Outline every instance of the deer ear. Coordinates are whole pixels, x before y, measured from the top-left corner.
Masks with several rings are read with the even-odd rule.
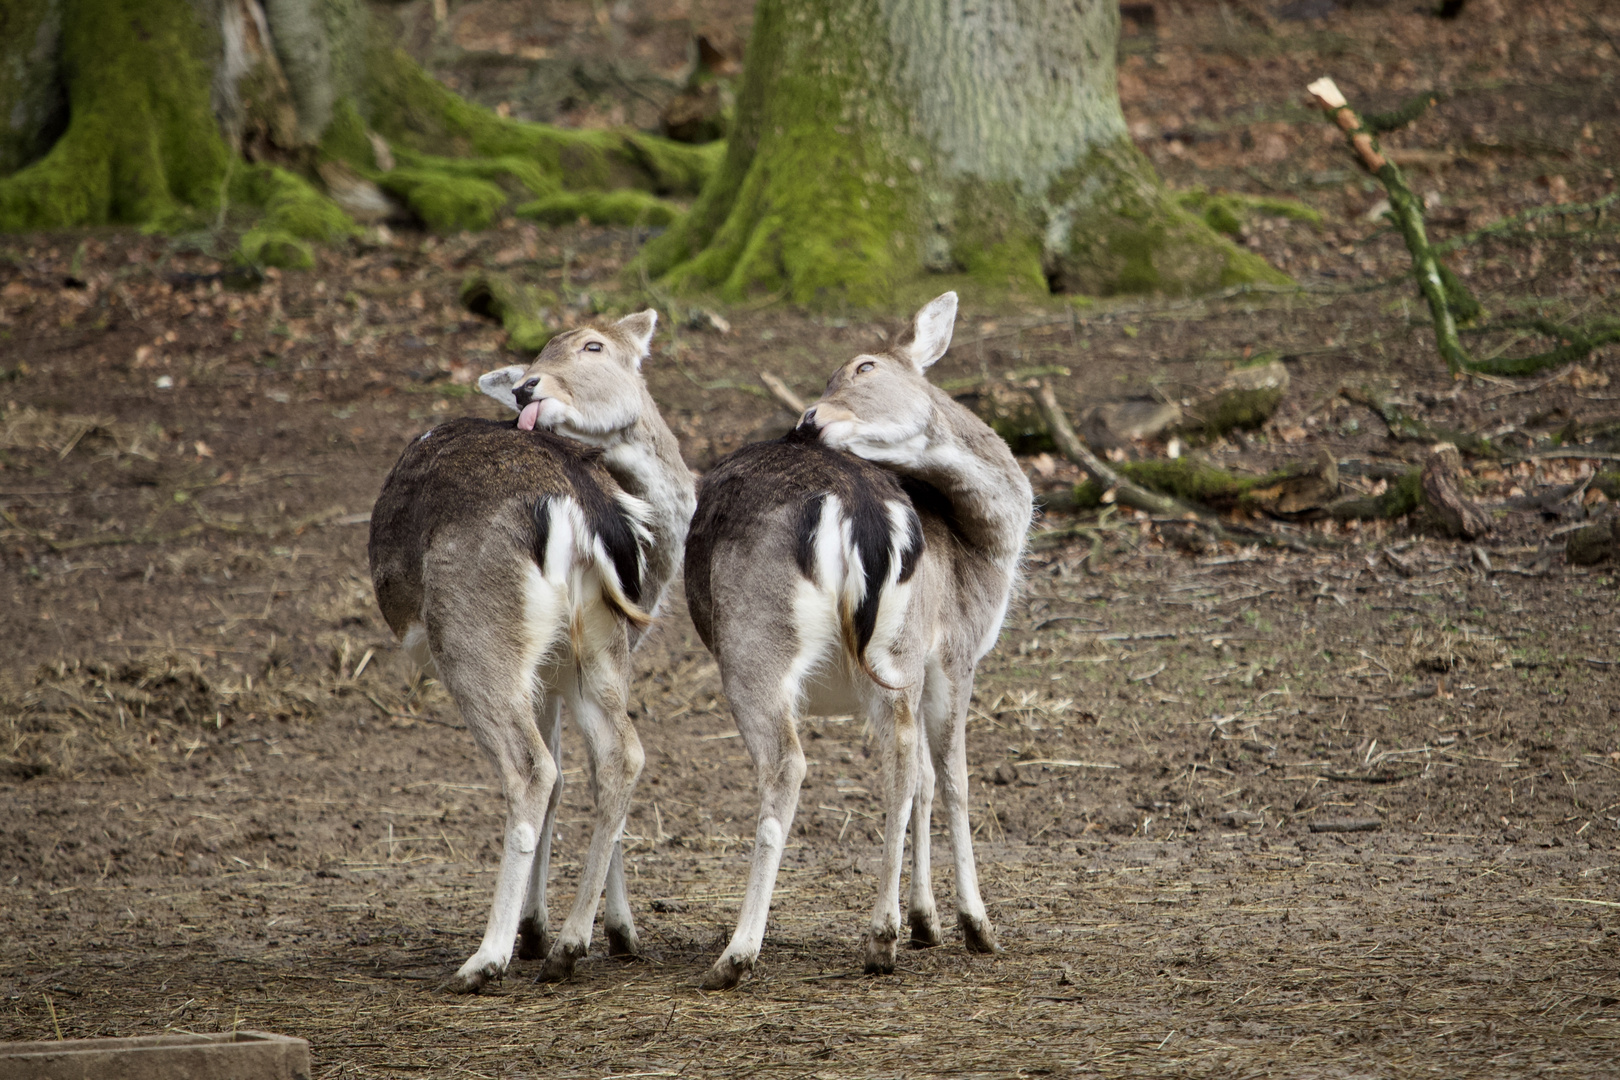
[[[630,337],[636,351],[635,368],[640,369],[642,359],[648,354],[649,345],[655,330],[657,321],[657,313],[655,309],[649,309],[624,317],[615,324],[615,328]]]
[[[514,365],[488,372],[479,378],[478,386],[480,391],[503,404],[514,411],[520,411],[515,398],[514,389],[523,376],[527,369],[519,365]]]
[[[950,345],[958,304],[957,294],[953,291],[944,294],[923,307],[916,315],[907,335],[903,338],[899,351],[920,371],[927,369],[942,357]]]

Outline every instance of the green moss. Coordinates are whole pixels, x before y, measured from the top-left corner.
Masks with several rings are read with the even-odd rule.
[[[1413,468],[1391,481],[1383,494],[1347,499],[1333,505],[1330,509],[1332,516],[1340,520],[1363,519],[1391,519],[1401,517],[1414,511],[1422,503],[1421,470]]]
[[[597,225],[621,225],[666,226],[678,218],[682,212],[670,203],[641,191],[625,189],[611,192],[562,192],[519,205],[514,212],[516,216],[552,225],[568,224],[583,218]]]
[[[342,161],[363,172],[375,170],[378,164],[365,122],[352,100],[344,99],[334,105],[332,121],[322,135],[318,150],[320,158]]]
[[[267,226],[259,226],[244,234],[240,243],[238,256],[242,261],[255,266],[272,266],[287,269],[311,270],[315,264],[314,254],[310,245],[287,231]]]
[[[1105,295],[1148,292],[1192,293],[1251,283],[1288,284],[1290,278],[1216,233],[1203,220],[1177,205],[1153,179],[1150,165],[1134,146],[1123,140],[1118,144],[1094,148],[1083,161],[1060,176],[1049,189],[1048,200],[1054,207],[1066,208],[1067,237],[1061,251],[1049,256],[1055,261],[1054,276],[1067,291]]]
[[[559,191],[559,183],[534,162],[520,156],[510,155],[482,158],[445,157],[400,150],[395,155],[399,165],[406,168],[440,173],[449,178],[472,178],[499,185],[513,196],[531,195],[543,197]],[[388,174],[373,174],[373,179],[383,180]]]
[[[1437,256],[1436,263],[1448,305],[1457,324],[1461,326],[1471,325],[1479,321],[1485,315],[1482,306],[1463,281],[1443,262]]]
[[[1620,501],[1620,470],[1609,469],[1598,473],[1592,481],[1592,486],[1600,491],[1612,501]]]
[[[253,166],[243,172],[241,180],[233,186],[233,197],[261,206],[265,212],[261,226],[268,230],[284,232],[298,238],[330,243],[358,234],[360,230],[351,217],[336,204],[298,175],[276,166]]]
[[[474,177],[456,177],[435,169],[402,168],[379,174],[378,184],[404,200],[429,228],[443,232],[484,229],[490,226],[509,200],[507,192],[494,183]]]
[[[956,184],[951,251],[952,261],[974,279],[996,292],[1035,294],[1048,292],[1041,242],[1042,229],[1032,202],[1022,197],[1012,184],[971,181]]]
[[[883,69],[871,28],[872,11],[864,6],[823,3],[814,13],[761,4],[758,10],[738,102],[737,120],[722,164],[688,215],[644,248],[639,265],[677,290],[716,290],[728,300],[778,293],[800,303],[870,305],[889,301],[899,280],[914,276],[921,262],[917,245],[923,197],[916,176],[904,163],[908,154],[929,155],[903,138],[884,135],[903,130],[902,113],[887,92],[870,87],[870,72]],[[815,16],[815,34],[789,25],[794,18]]]
[[[499,321],[508,332],[508,347],[518,352],[533,353],[541,349],[553,333],[544,322],[543,307],[555,302],[555,297],[532,286],[518,282],[506,274],[482,271],[469,276],[463,283],[459,294],[462,305],[474,313]]]
[[[1212,193],[1202,188],[1195,188],[1175,195],[1174,200],[1178,206],[1201,217],[1210,228],[1228,235],[1236,235],[1240,233],[1247,218],[1253,213],[1261,213],[1309,223],[1315,225],[1322,222],[1321,214],[1298,200],[1268,196],[1256,196],[1239,193]]]
[[[431,154],[493,158],[514,157],[530,161],[558,186],[573,190],[635,187],[662,193],[695,193],[712,170],[720,150],[712,147],[692,147],[637,133],[563,129],[504,118],[457,95],[432,78],[401,50],[376,43],[367,51],[367,115],[370,125],[398,148]]]
[[[66,76],[71,118],[65,132],[44,157],[0,182],[0,231],[113,223],[161,225],[195,217],[195,209],[215,206],[230,154],[216,128],[209,97],[211,73],[200,58],[207,54],[203,32],[187,0],[81,0],[63,21],[62,69]]]
[[[1293,473],[1282,471],[1258,477],[1240,477],[1203,462],[1185,457],[1173,460],[1157,459],[1121,463],[1114,467],[1120,475],[1150,490],[1173,496],[1185,502],[1221,509],[1229,509],[1243,504],[1248,493],[1255,489],[1269,486],[1290,477]],[[1082,506],[1099,505],[1103,492],[1092,480],[1075,486],[1075,504]]]
[[[1190,457],[1168,460],[1153,459],[1142,461],[1121,463],[1117,470],[1124,476],[1152,490],[1171,495],[1184,501],[1219,508],[1228,508],[1240,504],[1247,493],[1257,488],[1269,486],[1289,477],[1290,472],[1282,471],[1257,477],[1241,477]]]
[[[1223,392],[1212,403],[1205,421],[1205,433],[1212,438],[1235,429],[1256,429],[1274,414],[1284,395],[1284,390],[1279,386],[1254,389],[1231,389]]]

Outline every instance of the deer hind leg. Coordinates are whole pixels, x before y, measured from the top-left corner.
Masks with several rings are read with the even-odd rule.
[[[517,957],[526,960],[543,959],[549,952],[551,944],[546,893],[556,817],[564,786],[561,755],[562,695],[554,692],[547,695],[536,711],[536,721],[541,731],[546,733],[549,751],[558,774],[547,802],[539,845],[518,934]]]
[[[717,960],[699,986],[707,991],[733,988],[757,962],[768,917],[771,898],[787,838],[791,831],[807,763],[795,729],[794,712],[789,695],[778,688],[764,690],[728,681],[726,689],[738,727],[756,767],[761,799],[749,874],[736,929],[722,956]]]
[[[608,942],[610,956],[637,956],[640,950],[624,876],[623,845],[621,840],[614,844],[609,863],[605,889],[604,929]],[[597,783],[593,766],[590,779],[590,794],[593,807],[598,801]]]
[[[583,652],[575,674],[566,687],[569,709],[584,736],[595,789],[592,834],[582,868],[575,900],[539,976],[540,981],[557,981],[570,976],[578,959],[587,953],[596,911],[628,812],[633,789],[644,763],[644,753],[627,713],[629,659],[623,633],[613,615],[600,607],[580,612]]]
[[[925,723],[918,730],[918,777],[911,817],[912,863],[907,919],[909,925],[911,947],[919,949],[940,946],[943,941],[931,879],[931,843],[930,838],[932,807],[936,782],[936,773],[928,743],[927,727]],[[925,683],[923,707],[925,715],[929,707],[927,699],[930,687]]]
[[[507,805],[502,854],[490,916],[479,948],[450,979],[447,988],[456,992],[475,993],[504,974],[510,960],[532,872],[548,802],[559,774],[534,722],[532,670],[509,671],[511,657],[497,651],[454,656],[440,651],[435,660],[473,735],[500,775]]]
[[[965,733],[966,711],[972,688],[972,672],[970,668],[966,674],[954,678],[947,684],[951,692],[928,698],[936,707],[928,709],[926,720],[929,729],[927,740],[940,781],[939,788],[955,865],[957,915],[966,947],[973,952],[999,954],[1001,950],[979,892],[969,815],[969,779],[967,766]]]
[[[865,944],[865,970],[869,973],[889,974],[894,970],[899,929],[899,890],[906,833],[919,780],[917,713],[920,695],[914,689],[891,695],[876,708],[873,726],[881,752],[885,804],[884,845],[879,890]]]

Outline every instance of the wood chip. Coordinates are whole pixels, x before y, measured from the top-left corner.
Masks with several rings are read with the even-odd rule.
[[[1381,827],[1381,822],[1377,819],[1334,819],[1311,822],[1308,826],[1309,830],[1314,833],[1349,833],[1378,831]]]

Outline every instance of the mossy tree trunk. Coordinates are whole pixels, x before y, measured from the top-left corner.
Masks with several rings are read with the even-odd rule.
[[[947,0],[759,0],[728,156],[688,217],[649,247],[645,265],[677,286],[718,289],[729,298],[782,291],[798,301],[884,301],[930,274],[965,274],[992,289],[1099,293],[1200,290],[1243,281],[1285,279],[1257,258],[1235,247],[1167,198],[1148,163],[1129,140],[1117,96],[1115,58],[1119,19],[1117,0]]]
[[[696,192],[718,159],[718,148],[692,148],[632,132],[570,131],[502,118],[454,95],[398,50],[361,0],[0,0],[0,231],[121,223],[166,228],[208,223],[223,205],[258,207],[264,213],[242,242],[248,256],[285,264],[309,261],[308,240],[328,241],[352,232],[366,201],[341,198],[369,185],[384,208],[380,187],[434,228],[483,228],[510,204],[555,216],[573,193],[626,188],[611,200],[586,201],[617,217],[668,217],[656,194]]]

